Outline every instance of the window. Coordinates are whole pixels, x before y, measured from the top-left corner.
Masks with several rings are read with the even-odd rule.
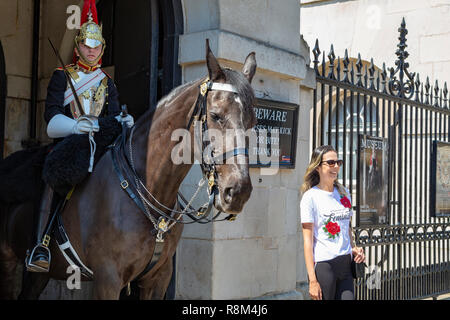
[[[343,97],[341,97],[337,107],[335,104],[331,114],[331,130],[328,129],[329,123],[329,113],[325,114],[324,125],[324,131],[327,138],[330,132],[329,140],[325,139],[325,143],[333,145],[338,152],[338,157],[343,159],[345,168],[340,169],[339,178],[342,183],[343,176],[345,171],[346,186],[350,178],[350,169],[352,173],[352,180],[353,188],[356,188],[356,182],[357,154],[356,152],[358,140],[358,133],[364,133],[364,120],[366,117],[365,125],[367,134],[370,134],[372,128],[372,134],[376,135],[377,127],[377,108],[373,101],[363,95],[359,95],[359,102],[357,94],[353,94],[353,97],[349,96],[345,97],[345,119],[344,116],[344,106]],[[338,117],[336,126],[336,112]],[[336,134],[338,139],[336,148]],[[344,138],[345,140],[345,154],[344,151]],[[350,168],[350,161],[353,167]],[[344,129],[345,122],[345,131]]]

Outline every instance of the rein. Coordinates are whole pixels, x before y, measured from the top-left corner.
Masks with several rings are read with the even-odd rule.
[[[128,127],[123,123],[122,135],[118,137],[111,147],[111,155],[114,168],[119,179],[122,188],[152,223],[154,227],[153,233],[157,233],[157,242],[163,242],[163,235],[168,231],[177,223],[187,224],[196,223],[207,223],[226,220],[231,221],[235,220],[235,215],[231,214],[222,219],[216,220],[222,212],[220,210],[213,218],[208,219],[214,205],[214,200],[218,192],[216,165],[224,163],[227,159],[240,155],[248,156],[248,148],[236,148],[214,157],[210,151],[203,160],[204,149],[208,148],[204,140],[200,142],[202,153],[202,160],[200,164],[202,170],[203,176],[199,182],[197,190],[189,202],[178,190],[175,208],[169,208],[161,203],[146,189],[145,185],[139,177],[134,167],[132,140],[135,126],[132,127],[128,137],[128,155],[125,149],[127,140]],[[194,138],[200,136],[195,134],[198,130],[202,137],[208,129],[207,122],[207,95],[210,90],[218,90],[238,93],[233,85],[211,82],[208,78],[199,85],[199,93],[195,107],[187,126],[188,132],[192,124],[194,125]],[[191,204],[198,194],[205,181],[208,181],[208,202],[203,205],[198,209],[194,209]],[[155,205],[145,196],[144,191],[159,206],[170,213],[166,213]],[[150,208],[160,215],[158,221],[150,212]],[[192,221],[185,222],[181,220],[182,215],[187,215]],[[132,177],[128,181],[125,176]]]

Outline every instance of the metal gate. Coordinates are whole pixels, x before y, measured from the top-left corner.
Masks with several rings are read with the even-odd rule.
[[[447,83],[430,85],[429,77],[424,83],[422,77],[408,70],[406,37],[407,31],[404,18],[399,29],[399,42],[397,46],[395,67],[387,70],[384,63],[381,69],[375,67],[371,58],[370,62],[363,61],[359,54],[357,59],[349,59],[346,49],[344,58],[336,58],[332,45],[328,54],[321,52],[317,40],[313,52],[317,85],[313,95],[312,126],[312,148],[326,144],[333,145],[338,152],[338,158],[345,160],[338,179],[350,190],[353,199],[359,199],[359,174],[357,142],[359,133],[389,139],[389,165],[387,223],[367,226],[358,226],[353,221],[356,243],[365,249],[367,267],[363,276],[355,281],[356,299],[420,299],[450,292],[450,217],[430,218],[430,170],[432,142],[436,140],[449,142],[450,113],[448,99]],[[361,208],[357,202],[353,212],[359,213]]]

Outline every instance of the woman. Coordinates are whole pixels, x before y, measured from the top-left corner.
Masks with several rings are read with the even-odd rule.
[[[353,281],[351,270],[352,255],[357,264],[365,261],[364,251],[353,244],[351,221],[352,212],[351,205],[351,198],[348,192],[337,180],[338,174],[343,161],[337,159],[337,154],[333,147],[327,145],[316,148],[313,152],[309,166],[306,171],[302,188],[303,196],[300,204],[304,243],[304,252],[309,282],[309,292],[312,299],[317,300],[330,300],[334,299],[343,300],[354,300]]]

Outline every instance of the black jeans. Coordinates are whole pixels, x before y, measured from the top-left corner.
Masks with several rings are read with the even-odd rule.
[[[339,256],[331,260],[318,262],[315,267],[316,276],[322,291],[322,300],[354,300],[353,278],[351,272],[351,254],[347,255]]]

